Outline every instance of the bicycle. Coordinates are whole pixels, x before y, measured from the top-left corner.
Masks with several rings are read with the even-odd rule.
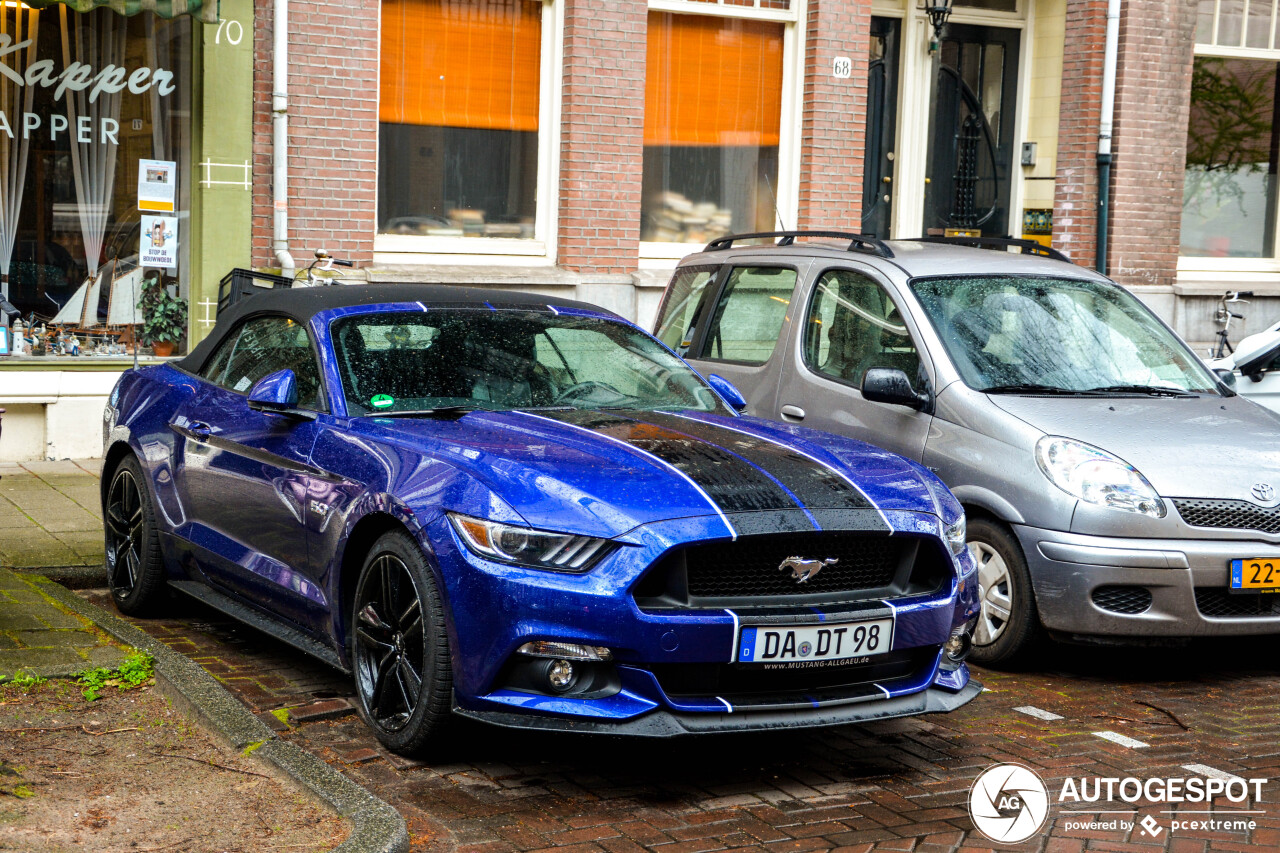
[[[333,257],[324,249],[317,249],[314,253],[314,259],[304,272],[305,276],[305,286],[326,286],[334,284],[334,279],[319,273],[335,271],[333,267],[338,266],[350,268],[354,267],[354,263],[348,260]],[[302,276],[295,276],[295,287],[302,282]]]
[[[1229,331],[1232,319],[1244,321],[1244,315],[1231,310],[1232,306],[1243,303],[1247,305],[1249,300],[1242,297],[1253,297],[1253,291],[1227,291],[1220,300],[1218,308],[1214,311],[1214,321],[1222,327],[1216,332],[1217,344],[1209,350],[1210,358],[1221,359],[1235,351],[1229,340]]]

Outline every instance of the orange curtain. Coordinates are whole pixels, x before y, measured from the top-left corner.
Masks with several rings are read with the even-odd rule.
[[[650,12],[648,26],[644,143],[653,146],[775,146],[779,145],[782,79],[783,24],[721,17]]]
[[[380,122],[525,131],[538,130],[541,23],[541,3],[534,0],[382,0]]]

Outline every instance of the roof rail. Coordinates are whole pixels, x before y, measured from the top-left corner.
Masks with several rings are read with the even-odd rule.
[[[1012,247],[1018,247],[1021,254],[1035,255],[1061,261],[1070,262],[1070,258],[1060,251],[1032,240],[1003,237],[935,236],[916,237],[913,242],[935,243],[992,249]]]
[[[850,240],[847,250],[876,255],[885,258],[894,258],[894,253],[886,244],[874,236],[838,231],[804,230],[802,231],[784,231],[762,232],[727,235],[712,241],[706,246],[705,251],[716,251],[731,248],[736,241],[766,238],[779,238],[775,245],[780,247],[793,245],[797,237],[817,237]]]

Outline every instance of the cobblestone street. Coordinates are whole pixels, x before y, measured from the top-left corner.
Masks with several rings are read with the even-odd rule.
[[[804,851],[838,848],[937,851],[991,848],[972,827],[965,804],[976,775],[991,763],[1015,760],[1036,770],[1047,782],[1053,802],[1066,777],[1280,777],[1280,667],[1268,664],[1270,641],[1209,642],[1186,649],[1052,649],[1039,669],[1014,674],[978,672],[990,691],[956,713],[811,733],[658,742],[513,732],[474,725],[460,725],[449,754],[426,764],[384,753],[354,712],[347,678],[289,647],[193,602],[175,599],[172,618],[135,623],[203,665],[265,720],[283,729],[272,710],[290,708],[289,738],[329,761],[399,809],[408,822],[416,850],[528,851],[552,848],[565,853],[651,849],[671,853],[736,849]],[[1066,853],[1085,850],[1239,850],[1280,848],[1280,809],[1274,780],[1263,788],[1262,802],[1214,803],[1214,815],[1255,820],[1255,829],[1233,832],[1169,828],[1171,820],[1203,820],[1206,805],[1152,806],[1099,817],[1135,823],[1150,814],[1158,831],[1078,829],[1068,826],[1097,816],[1068,809],[1126,810],[1124,801],[1053,805],[1047,828],[1022,845],[998,848]],[[101,590],[82,594],[110,609],[110,597]]]

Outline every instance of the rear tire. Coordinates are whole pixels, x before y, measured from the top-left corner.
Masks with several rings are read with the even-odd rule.
[[[108,586],[118,609],[127,615],[140,616],[153,612],[165,594],[165,571],[153,506],[146,476],[139,461],[131,454],[122,460],[112,474],[104,502],[103,511]]]
[[[448,637],[441,598],[421,547],[404,531],[392,531],[377,539],[361,567],[351,616],[350,651],[359,710],[379,741],[394,752],[412,756],[431,746],[450,722],[452,714],[452,678]]]
[[[1027,564],[1020,544],[1006,527],[989,519],[979,518],[969,521],[967,537],[969,549],[978,565],[978,580],[980,587],[980,610],[970,657],[974,662],[988,666],[1004,666],[1012,664],[1029,653],[1038,641],[1042,632]]]

